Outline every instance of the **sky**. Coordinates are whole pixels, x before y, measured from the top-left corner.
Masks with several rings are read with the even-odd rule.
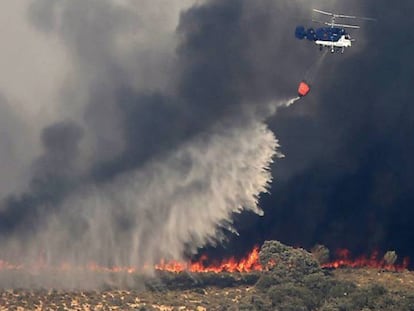
[[[215,253],[241,253],[268,238],[307,248],[321,242],[331,248],[346,247],[357,253],[393,249],[403,256],[414,256],[411,246],[412,156],[414,151],[410,137],[413,113],[410,105],[413,39],[409,31],[412,22],[403,15],[414,5],[404,0],[397,9],[384,1],[282,1],[212,0],[198,1],[100,0],[28,1],[18,0],[6,5],[1,14],[11,13],[1,19],[11,27],[0,27],[5,46],[0,62],[4,71],[0,74],[0,165],[4,173],[0,177],[0,243],[3,257],[11,261],[24,257],[29,261],[42,255],[50,265],[66,260],[78,264],[94,260],[106,265],[139,265],[156,262],[161,258],[180,258],[203,251]],[[327,54],[312,82],[310,94],[287,108],[285,103],[295,97],[298,84],[322,55],[312,43],[294,39],[296,25],[311,25],[312,7],[352,15],[376,17],[378,22],[362,24],[362,29],[353,31],[354,45],[343,54]]]

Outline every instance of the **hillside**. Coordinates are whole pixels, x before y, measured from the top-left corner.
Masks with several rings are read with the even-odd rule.
[[[116,285],[107,283],[97,290],[83,291],[79,290],[27,289],[3,289],[0,293],[0,310],[199,310],[278,310],[282,311],[307,310],[333,311],[370,310],[414,310],[414,273],[406,270],[396,272],[373,268],[348,268],[330,269],[322,268],[312,255],[304,250],[292,248],[275,241],[266,241],[260,252],[260,260],[264,265],[263,271],[253,271],[248,273],[230,272],[213,273],[198,273],[157,271],[157,278],[145,278],[135,273],[128,275],[128,282]]]

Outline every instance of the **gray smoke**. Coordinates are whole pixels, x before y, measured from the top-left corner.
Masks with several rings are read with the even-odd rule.
[[[297,45],[291,34],[298,19],[307,17],[312,3],[301,1],[276,2],[239,0],[195,2],[191,1],[165,1],[63,0],[35,0],[26,8],[31,25],[65,51],[63,80],[58,92],[59,100],[50,104],[52,113],[42,118],[35,132],[41,141],[30,149],[30,163],[21,191],[8,190],[0,209],[0,243],[3,257],[11,261],[24,258],[29,262],[41,256],[50,265],[68,262],[81,265],[93,261],[110,266],[114,265],[137,266],[156,263],[160,258],[180,259],[206,245],[221,242],[225,231],[235,231],[232,225],[233,214],[248,211],[263,214],[257,202],[260,194],[266,191],[272,178],[268,168],[277,152],[278,141],[263,122],[281,106],[288,106],[297,99],[292,99],[305,65],[312,62],[311,58],[297,58],[290,50],[305,51],[303,45]]]
[[[276,145],[275,137],[261,123],[251,123],[244,128],[218,129],[189,141],[163,159],[152,160],[139,169],[122,174],[110,182],[99,185],[92,185],[68,197],[58,212],[53,211],[45,227],[34,240],[38,249],[43,249],[52,261],[87,262],[98,259],[100,263],[106,265],[141,266],[158,262],[162,258],[181,258],[186,250],[184,246],[191,246],[193,250],[208,243],[214,243],[220,240],[219,228],[230,229],[231,213],[250,210],[261,215],[261,210],[257,205],[258,195],[266,190],[271,177],[268,170]]]

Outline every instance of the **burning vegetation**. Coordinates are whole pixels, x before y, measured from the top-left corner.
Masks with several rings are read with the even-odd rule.
[[[5,270],[20,270],[30,272],[38,272],[42,270],[68,271],[79,270],[84,270],[100,272],[108,272],[119,273],[123,272],[131,274],[136,273],[142,273],[148,270],[154,269],[158,271],[162,271],[176,273],[184,272],[195,273],[220,273],[224,272],[235,273],[246,273],[272,269],[279,261],[279,266],[283,263],[285,258],[260,258],[260,253],[267,249],[269,246],[266,241],[260,250],[259,246],[255,246],[246,256],[240,259],[232,257],[218,261],[212,260],[205,254],[195,261],[190,261],[162,260],[152,268],[147,266],[141,267],[127,267],[119,266],[107,267],[93,262],[83,266],[74,266],[68,263],[63,263],[58,266],[54,267],[49,266],[42,260],[36,263],[27,265],[21,263],[15,264],[0,260],[0,271]],[[409,258],[404,258],[402,263],[397,263],[397,256],[395,251],[389,251],[381,259],[378,252],[374,252],[371,256],[360,256],[356,258],[352,258],[350,251],[346,249],[340,249],[336,251],[335,257],[331,262],[328,248],[321,245],[317,245],[311,250],[312,260],[316,260],[321,268],[328,268],[332,269],[343,268],[371,268],[389,271],[403,271],[407,269],[409,262]],[[291,255],[302,250],[291,248],[287,256],[291,259],[296,257]],[[278,253],[282,249],[272,249],[272,253]]]
[[[379,253],[376,251],[372,253],[369,257],[365,256],[360,256],[353,260],[349,250],[345,249],[340,249],[336,251],[337,256],[336,257],[337,259],[331,262],[322,264],[322,268],[339,268],[343,267],[356,268],[361,268],[365,267],[385,270],[390,271],[403,271],[407,269],[409,262],[409,258],[405,257],[401,263],[397,264],[397,256],[395,251],[389,251],[381,258],[379,257]]]
[[[216,273],[225,272],[243,272],[260,271],[262,270],[262,266],[259,260],[259,247],[255,246],[254,248],[246,257],[239,260],[233,257],[219,262],[211,262],[207,255],[202,255],[199,260],[193,262],[185,263],[173,261],[166,261],[162,260],[160,264],[156,265],[155,268],[157,270],[173,272],[181,272],[186,271],[195,273],[212,272]]]
[[[71,289],[70,283],[67,290],[4,290],[0,292],[0,311],[20,307],[24,310],[42,309],[83,310],[87,306],[92,309],[101,309],[106,306],[108,310],[122,309],[127,310],[312,310],[414,310],[414,275],[403,267],[408,263],[397,264],[396,252],[389,252],[380,260],[376,254],[364,260],[360,258],[351,261],[349,252],[341,251],[337,260],[329,262],[328,250],[321,246],[315,247],[311,253],[303,249],[290,247],[277,241],[266,241],[261,248],[256,247],[243,259],[230,258],[220,261],[213,261],[204,255],[197,261],[185,263],[161,261],[155,268],[155,277],[144,276],[137,268],[105,268],[95,264],[84,268],[75,269],[68,265],[53,269],[53,277],[42,287],[53,288],[57,278],[78,274],[83,276],[85,280],[102,275],[102,286],[97,290],[82,291]],[[36,285],[36,280],[48,267],[42,267],[32,272],[26,267],[0,261],[0,278],[2,288],[13,288],[22,287],[15,279],[24,280],[27,284]],[[15,283],[3,284],[5,280],[11,280],[13,275]]]

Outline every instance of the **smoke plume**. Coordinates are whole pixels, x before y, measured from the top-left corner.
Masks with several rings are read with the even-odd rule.
[[[412,42],[413,34],[406,30],[412,28],[413,20],[404,18],[404,12],[413,8],[413,1],[401,1],[398,8],[386,1],[373,1],[358,2],[346,2],[324,3],[321,7],[314,3],[313,7],[351,15],[374,17],[377,22],[357,22],[363,28],[349,31],[356,42],[342,55],[329,53],[313,83],[311,93],[300,104],[279,112],[267,122],[281,141],[281,150],[286,156],[282,162],[272,168],[278,182],[272,183],[271,196],[262,196],[261,204],[266,216],[262,218],[254,218],[242,214],[236,222],[240,235],[228,244],[228,252],[243,251],[267,239],[278,239],[286,243],[311,248],[317,243],[325,244],[332,250],[346,247],[356,256],[369,253],[375,250],[384,253],[388,250],[395,250],[401,258],[405,256],[414,257],[412,245],[413,235],[412,225],[413,213],[413,155],[414,151],[412,135],[413,131],[412,79],[413,63],[412,59],[413,45],[405,42]],[[307,57],[310,46],[303,42],[307,50],[296,49],[294,53],[297,57]]]
[[[5,49],[10,55],[1,74],[0,123],[0,165],[4,173],[0,178],[0,257],[10,261],[33,262],[40,258],[50,266],[66,262],[81,266],[92,261],[105,266],[121,265],[128,266],[152,265],[161,258],[180,259],[208,245],[215,245],[239,231],[242,237],[232,245],[240,250],[266,238],[280,238],[296,244],[319,242],[320,236],[331,242],[339,234],[345,241],[349,232],[344,217],[355,223],[355,218],[345,214],[351,204],[359,201],[358,210],[367,200],[358,200],[359,180],[366,180],[365,167],[370,172],[377,171],[380,162],[363,160],[380,148],[371,148],[369,133],[383,133],[380,112],[373,113],[356,95],[362,96],[364,81],[353,70],[365,68],[353,58],[364,57],[364,40],[358,40],[352,50],[341,58],[327,56],[313,84],[312,96],[280,113],[277,108],[289,106],[294,102],[297,84],[320,54],[311,42],[296,42],[292,33],[296,25],[310,23],[311,7],[348,14],[367,15],[374,5],[362,5],[356,2],[319,1],[215,0],[206,1],[184,0],[116,0],[34,0],[29,4],[23,0],[15,0],[5,12],[14,16],[10,23],[19,33],[18,37],[6,32]],[[271,169],[280,182],[263,201],[267,217],[259,218],[262,213],[259,203],[261,193],[266,192],[272,179]],[[270,128],[280,135],[287,157],[283,164],[271,167],[272,162],[280,153],[277,140]],[[399,175],[386,175],[385,184],[375,183],[375,195],[367,188],[367,198],[375,197]],[[386,105],[394,92],[386,92],[385,97],[373,96],[371,100]],[[387,216],[385,209],[398,199],[399,193],[396,189],[381,210]],[[373,73],[379,60],[374,57],[366,66]],[[339,189],[351,189],[349,197],[337,196]],[[375,236],[356,229],[354,236]],[[315,85],[334,92],[315,92]],[[376,86],[369,84],[370,94],[376,94]],[[358,39],[366,38],[362,29]],[[22,55],[19,51],[30,51],[30,55]],[[70,284],[86,286],[81,281]]]
[[[220,242],[228,232],[237,233],[232,224],[233,214],[248,211],[263,215],[258,203],[260,194],[266,192],[272,179],[268,168],[279,152],[277,139],[264,122],[279,106],[288,106],[297,99],[285,100],[294,94],[301,61],[286,71],[286,64],[294,58],[282,48],[291,36],[292,23],[280,14],[285,9],[300,14],[300,3],[279,4],[262,1],[181,1],[124,1],[102,0],[37,0],[24,7],[29,20],[28,28],[49,46],[52,41],[65,56],[57,59],[63,69],[61,84],[41,105],[49,112],[37,116],[36,126],[26,129],[18,123],[31,117],[22,113],[7,128],[15,137],[32,138],[22,171],[21,186],[6,190],[0,209],[0,235],[1,255],[5,260],[31,263],[40,257],[48,266],[65,262],[78,265],[94,262],[108,266],[120,265],[129,266],[153,265],[162,258],[180,259],[202,247]],[[0,163],[6,168],[11,155]],[[286,29],[275,37],[275,30]]]

